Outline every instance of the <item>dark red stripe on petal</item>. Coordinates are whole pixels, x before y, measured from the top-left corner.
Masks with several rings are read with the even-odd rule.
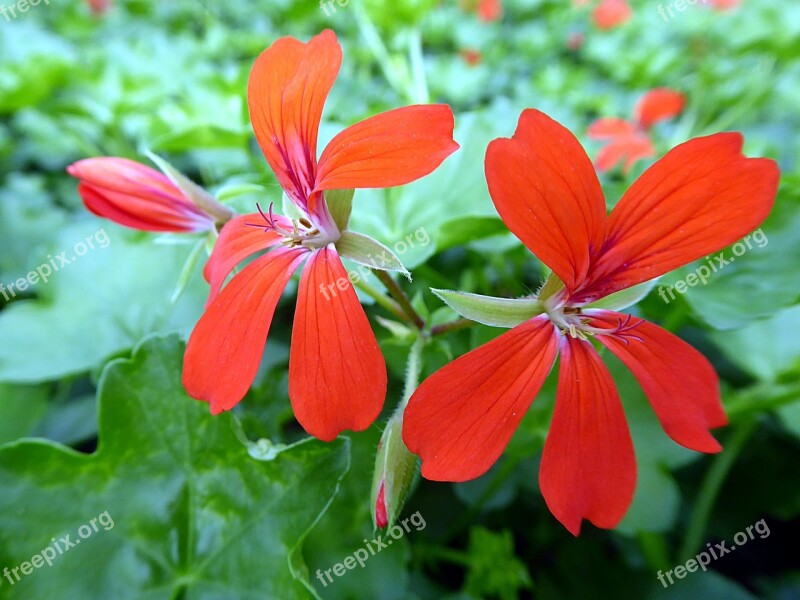
[[[727,420],[721,401],[718,376],[706,358],[690,345],[673,334],[647,321],[609,311],[596,311],[591,327],[610,328],[622,320],[629,320],[630,335],[614,336],[600,335],[596,338],[617,356],[632,372],[641,385],[666,433],[676,442],[690,449],[703,452],[718,452],[722,448],[708,430],[727,424]]]
[[[490,193],[499,214],[510,230],[572,290],[578,288],[588,272],[592,255],[600,250],[604,239],[606,211],[602,190],[591,162],[575,136],[558,123],[539,111],[528,109],[522,113],[516,132],[511,139],[502,138],[491,141],[486,154],[486,174]]]
[[[211,303],[219,292],[226,278],[237,265],[252,254],[279,244],[283,238],[273,230],[268,230],[268,226],[260,213],[254,213],[237,217],[228,222],[222,230],[204,270],[204,275],[210,286],[210,290],[207,305]],[[292,229],[291,220],[273,214],[273,219],[288,230]],[[263,228],[250,225],[264,225]]]
[[[339,256],[330,246],[314,252],[303,270],[299,288],[292,338],[289,368],[289,394],[297,420],[312,435],[325,441],[332,441],[343,429],[362,431],[372,424],[381,411],[386,396],[387,376],[385,362],[372,329]]]
[[[561,359],[555,410],[542,457],[539,480],[543,496],[551,512],[574,536],[579,534],[582,520],[587,519],[600,528],[614,528],[624,516],[633,498],[636,480],[636,467],[633,447],[628,427],[618,394],[610,374],[590,342],[576,339],[567,335],[561,338]]]
[[[742,136],[737,133],[723,133],[691,140],[674,148],[645,172],[631,187],[612,211],[608,221],[608,232],[604,251],[593,267],[587,284],[574,301],[590,301],[654,278],[725,247],[754,229],[767,217],[773,205],[780,175],[776,163],[770,159],[745,157],[741,154]]]
[[[263,152],[283,188],[294,202],[304,209],[314,184],[316,171],[318,129],[325,101],[340,69],[342,58],[342,51],[334,33],[326,30],[305,44],[291,37],[285,37],[278,40],[258,57],[251,72],[248,84],[248,103],[252,125]]]
[[[404,415],[403,438],[408,448],[422,458],[422,475],[429,479],[443,481],[465,481],[482,475],[493,465],[502,453],[537,394],[554,363],[557,351],[558,339],[555,329],[546,317],[540,316],[519,325],[495,339],[448,364],[424,381],[411,398]]]
[[[183,384],[190,396],[210,403],[214,414],[233,408],[246,394],[257,373],[276,306],[288,282],[308,250],[279,248],[254,261],[233,278],[211,304],[201,318],[190,337],[184,359]]]
[[[316,190],[338,189],[385,188],[407,184],[429,174],[460,146],[453,140],[454,118],[451,107],[445,105],[417,105],[387,111],[350,126],[335,137],[325,149],[320,160]]]

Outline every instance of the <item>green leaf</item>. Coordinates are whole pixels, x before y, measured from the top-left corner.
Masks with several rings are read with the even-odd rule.
[[[499,229],[496,210],[490,198],[484,172],[485,151],[488,144],[502,130],[512,131],[517,117],[506,105],[497,109],[458,115],[454,138],[462,147],[430,175],[403,187],[386,190],[360,190],[352,213],[350,229],[366,234],[393,249],[409,270],[420,265],[442,248],[450,247],[454,240],[445,230],[464,216],[470,219],[490,217],[485,221],[477,221],[486,225],[493,234]],[[454,235],[459,235],[459,227],[472,227],[477,222],[455,223]],[[444,246],[440,249],[440,236],[444,236]]]
[[[756,322],[742,328],[730,331],[712,332],[711,337],[727,357],[742,370],[762,380],[775,381],[781,374],[800,368],[800,337],[796,333],[800,327],[800,307],[796,306],[776,313],[772,318]]]
[[[0,312],[0,381],[32,383],[52,380],[66,375],[88,371],[112,355],[129,350],[148,334],[162,330],[188,332],[200,316],[207,288],[198,269],[178,302],[173,305],[169,301],[191,246],[153,245],[153,236],[129,231],[108,222],[85,219],[61,230],[48,247],[29,257],[27,268],[33,270],[47,264],[64,250],[70,262],[52,273],[46,284],[41,281],[28,290],[36,293],[36,298],[16,300]],[[80,256],[75,255],[75,245],[85,244],[87,239],[94,239],[95,248]],[[106,237],[108,242],[104,248],[97,241]]]
[[[349,441],[343,438],[327,445],[310,438],[289,446],[272,461],[253,460],[234,434],[231,415],[211,416],[207,405],[188,398],[181,384],[183,345],[176,336],[150,338],[134,351],[132,358],[114,362],[105,369],[99,388],[100,439],[96,453],[86,456],[53,443],[36,440],[20,442],[0,448],[0,485],[4,492],[0,501],[0,563],[14,568],[68,535],[76,545],[25,577],[10,587],[4,578],[0,598],[53,598],[186,599],[257,598],[306,599],[310,589],[298,551],[305,537],[326,510],[349,466]],[[85,577],[75,577],[76,569],[86,568]]]
[[[340,231],[344,232],[347,229],[352,209],[352,202],[355,190],[332,190],[324,192],[327,205],[333,219]]]
[[[489,326],[511,328],[516,326],[544,312],[544,308],[538,300],[531,298],[510,299],[493,297],[470,293],[446,290],[432,289],[431,291],[441,299],[451,308],[463,317]]]
[[[450,248],[467,244],[471,242],[496,235],[507,234],[508,229],[499,217],[483,216],[466,216],[447,221],[440,226],[436,239],[437,251],[442,251]]]
[[[47,386],[42,385],[34,386],[20,386],[5,384],[0,384],[0,445],[29,435],[44,417],[47,411]]]
[[[770,217],[761,228],[745,237],[750,247],[743,241],[679,271],[669,278],[686,280],[704,267],[711,272],[705,285],[697,284],[686,289],[684,296],[692,308],[703,320],[716,329],[734,329],[771,315],[779,310],[796,304],[800,295],[800,263],[794,258],[800,254],[800,215],[797,202],[790,193],[781,192]]]
[[[337,251],[343,257],[370,268],[385,271],[399,272],[411,281],[411,276],[397,256],[389,248],[369,237],[361,234],[349,231],[343,231],[339,240],[336,244]]]
[[[520,597],[520,591],[533,589],[533,582],[526,566],[516,555],[512,531],[506,530],[496,533],[477,525],[470,530],[468,568],[464,589],[475,598],[499,598],[503,600],[512,600]]]
[[[239,184],[235,184],[225,185],[216,192],[217,199],[221,202],[226,202],[243,195],[256,194],[263,195],[268,189],[264,186],[259,184],[247,183],[243,183]]]

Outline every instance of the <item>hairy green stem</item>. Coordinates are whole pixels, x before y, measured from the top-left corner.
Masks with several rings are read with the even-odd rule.
[[[431,337],[433,337],[456,331],[470,327],[477,323],[465,318],[460,318],[453,321],[432,327],[430,333]]]
[[[419,330],[423,330],[425,326],[425,322],[422,318],[412,306],[410,300],[406,294],[392,278],[388,272],[380,270],[372,270],[376,276],[384,285],[389,293],[400,306],[411,323]]]
[[[409,318],[399,304],[386,296],[363,279],[359,279],[354,285],[376,301],[377,304],[385,309],[397,318],[403,321],[410,322]]]

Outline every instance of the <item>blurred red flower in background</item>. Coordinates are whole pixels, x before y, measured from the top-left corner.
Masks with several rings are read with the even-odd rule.
[[[90,9],[95,15],[99,15],[105,13],[111,6],[113,0],[85,0]]]
[[[460,5],[461,9],[470,12],[475,12],[479,19],[485,22],[493,22],[501,19],[503,15],[502,0],[461,0]]]
[[[482,62],[482,55],[480,51],[473,49],[468,48],[460,50],[460,55],[469,66],[476,66]]]
[[[632,17],[632,10],[627,1],[628,0],[601,0],[592,13],[592,18],[595,26],[602,30],[608,30],[626,23]]]
[[[614,117],[596,119],[589,127],[587,132],[590,139],[608,141],[597,154],[595,163],[600,172],[612,169],[621,162],[623,163],[623,173],[627,174],[636,162],[642,159],[655,156],[655,150],[648,131],[657,122],[675,117],[682,112],[685,104],[685,96],[680,92],[666,88],[657,88],[644,95],[634,108],[634,121],[629,121]]]

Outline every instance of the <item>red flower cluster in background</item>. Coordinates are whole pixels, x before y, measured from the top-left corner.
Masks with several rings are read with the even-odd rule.
[[[86,0],[86,2],[92,12],[96,15],[100,15],[106,12],[111,6],[113,0]]]
[[[682,112],[685,104],[685,96],[680,92],[666,88],[657,88],[645,94],[635,107],[633,121],[612,117],[596,119],[588,128],[588,138],[607,142],[598,153],[595,163],[600,172],[612,169],[621,162],[623,163],[623,173],[627,174],[636,162],[642,159],[655,156],[655,150],[649,132],[655,123],[675,117]]]
[[[611,29],[626,23],[632,16],[632,9],[626,0],[601,0],[592,13],[592,19],[595,25],[598,29],[605,30]]]
[[[482,22],[492,22],[500,20],[503,15],[502,0],[461,0],[460,5],[462,9],[468,12],[474,12]]]

